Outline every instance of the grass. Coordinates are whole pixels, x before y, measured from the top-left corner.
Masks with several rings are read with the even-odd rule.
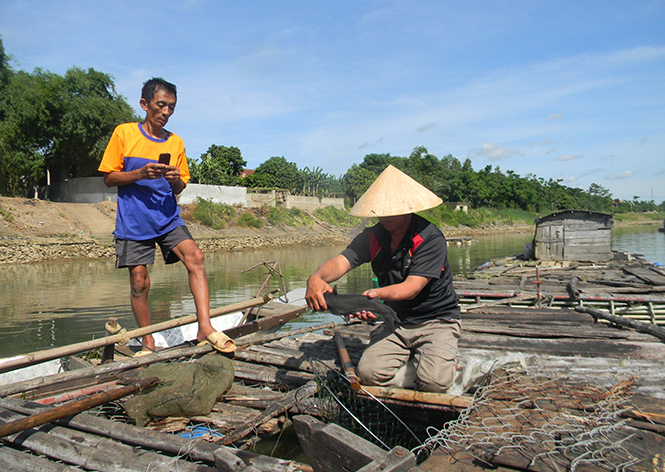
[[[232,206],[224,204],[217,204],[199,198],[196,204],[192,205],[187,214],[183,214],[184,218],[195,220],[214,229],[221,229],[234,226],[260,228],[267,224],[274,226],[306,227],[314,224],[311,214],[297,208],[287,209],[281,206],[260,208],[240,213]],[[445,205],[419,213],[438,227],[458,227],[481,228],[489,226],[533,225],[535,219],[543,215],[516,209],[505,209],[485,208],[471,209],[466,213],[462,211],[454,211]],[[315,210],[313,214],[316,218],[332,226],[343,227],[350,227],[361,223],[363,219],[351,216],[348,211],[333,207],[326,207]],[[665,213],[660,212],[652,213],[624,213],[615,215],[616,222],[642,222],[646,221],[661,222],[665,217]],[[0,215],[9,222],[13,221],[12,215],[7,211],[0,208]],[[377,220],[373,219],[367,224],[374,224]]]
[[[14,221],[14,217],[13,216],[10,212],[0,208],[0,217],[1,215],[6,222],[11,223]]]
[[[234,221],[236,214],[235,208],[229,205],[223,204],[216,204],[209,200],[198,198],[194,209],[192,213],[192,218],[198,221],[202,224],[210,227],[214,229],[222,229]]]
[[[286,209],[282,207],[270,207],[266,216],[267,220],[271,225],[276,226],[283,225],[295,227],[308,226],[313,224],[312,218],[305,212],[297,208]]]
[[[620,222],[643,222],[647,221],[659,222],[665,220],[665,213],[661,212],[654,212],[652,213],[618,213],[614,215],[615,221]]]
[[[237,223],[240,226],[245,227],[262,228],[263,224],[262,220],[256,216],[251,212],[245,212],[238,218]]]
[[[487,208],[471,209],[466,213],[462,211],[454,211],[445,205],[442,205],[438,207],[421,213],[421,215],[439,227],[457,227],[464,226],[472,228],[476,228],[484,226],[495,226],[506,225],[510,226],[518,224],[533,224],[535,219],[538,215],[534,213],[513,209],[499,209]]]
[[[314,215],[320,220],[331,225],[335,226],[348,227],[358,225],[362,220],[362,218],[351,216],[347,210],[343,210],[329,205],[328,207],[320,208],[314,211]]]

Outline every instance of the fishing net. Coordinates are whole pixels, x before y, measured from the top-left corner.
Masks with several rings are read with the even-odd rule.
[[[620,414],[625,411],[634,381],[629,379],[609,387],[601,387],[564,376],[554,378],[543,374],[530,374],[522,369],[512,370],[508,368],[493,371],[488,385],[477,390],[470,405],[456,420],[449,422],[440,430],[431,430],[432,436],[420,447],[432,450],[437,447],[443,448],[453,457],[470,456],[492,466],[506,466],[517,469],[538,471],[607,470],[644,470],[639,464],[644,452],[635,447],[633,430],[627,428]]]
[[[151,417],[172,417],[206,415],[210,413],[217,399],[230,388],[234,377],[234,369],[231,359],[213,352],[193,362],[183,363],[159,363],[151,365],[140,373],[140,378],[159,377],[159,384],[155,387],[144,391],[132,397],[123,404],[128,415],[140,426],[144,426]]]
[[[386,450],[399,446],[409,449],[413,449],[423,445],[427,436],[427,427],[432,424],[442,425],[445,420],[457,415],[450,412],[428,409],[416,404],[403,405],[392,402],[389,404],[373,396],[357,392],[351,389],[348,379],[340,372],[314,360],[310,361],[317,379],[318,387],[319,410],[323,420],[340,426]],[[419,460],[426,458],[429,451],[421,446]]]

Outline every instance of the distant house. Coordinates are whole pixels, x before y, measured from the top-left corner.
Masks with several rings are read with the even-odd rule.
[[[601,261],[607,261],[612,259],[611,240],[611,229],[614,224],[613,215],[597,212],[581,210],[564,210],[536,219],[536,230],[533,244],[534,258],[538,260]]]
[[[249,176],[247,175],[251,175],[256,171],[253,169],[244,169],[244,170],[240,172],[239,177],[243,178]]]
[[[447,203],[443,203],[454,211],[463,211],[464,213],[468,213],[468,211],[469,203],[465,202],[445,202]]]

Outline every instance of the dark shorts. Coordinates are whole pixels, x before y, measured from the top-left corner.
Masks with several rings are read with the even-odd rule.
[[[149,265],[154,263],[156,250],[156,243],[160,246],[165,264],[170,264],[178,262],[180,260],[173,250],[180,242],[193,238],[188,230],[185,226],[178,226],[167,234],[150,240],[136,241],[116,238],[115,242],[116,256],[116,268],[122,268],[140,265]]]

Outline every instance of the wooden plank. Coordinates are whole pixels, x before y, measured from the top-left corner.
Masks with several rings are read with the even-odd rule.
[[[235,379],[238,381],[244,380],[256,383],[267,383],[275,385],[284,384],[293,387],[298,387],[306,383],[314,378],[313,374],[302,372],[298,372],[285,369],[268,366],[261,366],[239,361],[234,361]]]
[[[665,285],[665,277],[658,273],[649,269],[649,268],[642,266],[627,266],[623,268],[624,272],[635,276],[649,284],[661,286]]]
[[[198,464],[194,464],[146,451],[142,451],[116,442],[109,439],[61,427],[45,426],[38,430],[30,429],[20,434],[6,437],[4,441],[30,450],[36,453],[82,467],[88,470],[96,470],[104,472],[141,472],[157,466],[158,470],[188,472],[214,472],[214,469]],[[16,420],[21,419],[22,415],[4,410],[0,411],[4,420],[11,419]]]
[[[294,416],[294,423],[299,441],[309,460],[315,472],[346,472],[350,471],[367,472],[417,472],[421,470],[416,466],[415,456],[408,450],[398,447],[388,452],[358,436],[334,424],[325,424],[314,418],[304,415]]]
[[[83,471],[80,468],[62,463],[53,462],[43,457],[38,456],[20,451],[7,446],[0,446],[0,462],[4,470],[15,472],[66,472]]]
[[[221,442],[224,446],[230,444],[242,438],[243,438],[259,425],[287,411],[293,406],[303,399],[311,397],[317,393],[317,383],[313,380],[284,396],[285,397],[276,402],[267,409],[246,422],[246,423],[224,437]]]
[[[171,434],[167,434],[85,413],[58,421],[58,424],[118,440],[124,443],[167,453],[176,456],[181,455],[186,450],[188,458],[193,461],[203,461],[214,464],[214,451],[225,447],[203,441],[192,441],[186,438]],[[241,451],[233,448],[227,449],[239,457],[246,463],[254,466],[263,471],[288,472],[295,470],[308,470],[308,467],[286,460],[265,456],[249,451]],[[0,399],[0,405],[5,408],[25,414],[33,414],[44,410],[44,407],[38,404],[17,399]]]
[[[662,359],[663,350],[653,350],[649,343],[628,342],[619,344],[614,341],[598,339],[593,340],[579,339],[553,339],[531,338],[500,337],[493,335],[487,335],[467,333],[463,333],[459,341],[460,348],[493,349],[505,351],[518,351],[543,354],[550,354],[560,356],[573,356],[619,358],[626,357],[645,359]]]

